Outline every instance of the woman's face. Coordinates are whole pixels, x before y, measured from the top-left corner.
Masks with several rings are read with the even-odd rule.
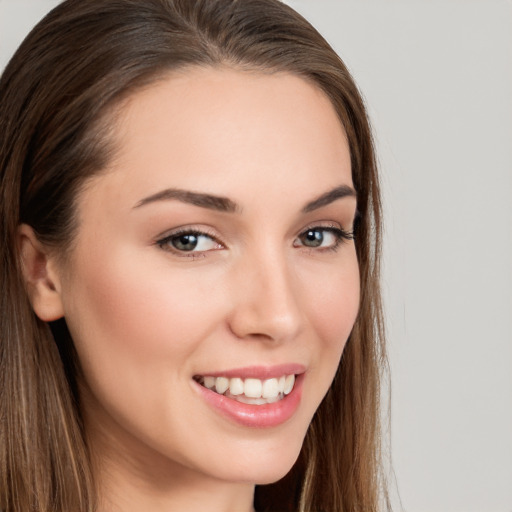
[[[315,87],[294,75],[239,72],[226,69],[188,69],[137,93],[123,106],[115,130],[118,150],[107,170],[90,181],[78,197],[79,227],[73,250],[58,276],[63,312],[72,335],[83,371],[83,409],[93,452],[111,465],[149,479],[164,471],[231,482],[266,483],[282,477],[296,460],[311,418],[329,388],[358,311],[359,277],[355,247],[351,235],[356,207],[346,135],[329,100]]]

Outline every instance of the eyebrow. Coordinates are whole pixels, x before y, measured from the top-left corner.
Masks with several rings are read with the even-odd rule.
[[[150,203],[165,200],[178,200],[178,201],[213,210],[230,213],[238,212],[241,208],[235,202],[228,198],[202,193],[170,188],[171,189],[166,189],[143,199],[136,204],[134,208],[137,208]]]
[[[134,206],[135,209],[150,203],[167,200],[174,200],[212,210],[228,213],[236,213],[241,211],[240,207],[237,203],[230,199],[225,197],[179,189],[169,188],[156,193],[141,200]],[[339,199],[346,197],[356,197],[356,191],[351,187],[347,185],[341,185],[323,194],[306,204],[302,209],[302,213],[307,213],[325,206]]]
[[[307,213],[328,205],[337,200],[347,197],[353,197],[357,198],[356,191],[351,187],[347,185],[341,185],[321,195],[312,201],[306,204],[302,210],[302,213]]]

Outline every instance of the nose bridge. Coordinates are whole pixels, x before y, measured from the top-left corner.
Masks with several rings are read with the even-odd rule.
[[[267,245],[248,257],[242,258],[237,274],[239,280],[235,285],[238,289],[236,302],[231,319],[231,329],[239,338],[254,337],[261,337],[275,341],[284,341],[294,338],[300,331],[302,320],[297,284],[290,264],[290,260],[283,251]]]

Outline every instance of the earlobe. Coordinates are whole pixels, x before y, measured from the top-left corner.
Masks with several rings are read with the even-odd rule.
[[[31,304],[37,316],[42,320],[48,322],[56,320],[64,316],[63,305],[61,300],[60,283],[53,259],[48,250],[38,239],[33,229],[25,223],[18,227],[18,242],[23,276]]]

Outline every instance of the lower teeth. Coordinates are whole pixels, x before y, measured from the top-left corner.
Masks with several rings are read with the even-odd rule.
[[[255,405],[262,405],[276,402],[284,398],[284,394],[282,393],[275,397],[271,398],[250,398],[243,395],[233,395],[228,392],[225,392],[224,396],[242,403],[250,404]]]

